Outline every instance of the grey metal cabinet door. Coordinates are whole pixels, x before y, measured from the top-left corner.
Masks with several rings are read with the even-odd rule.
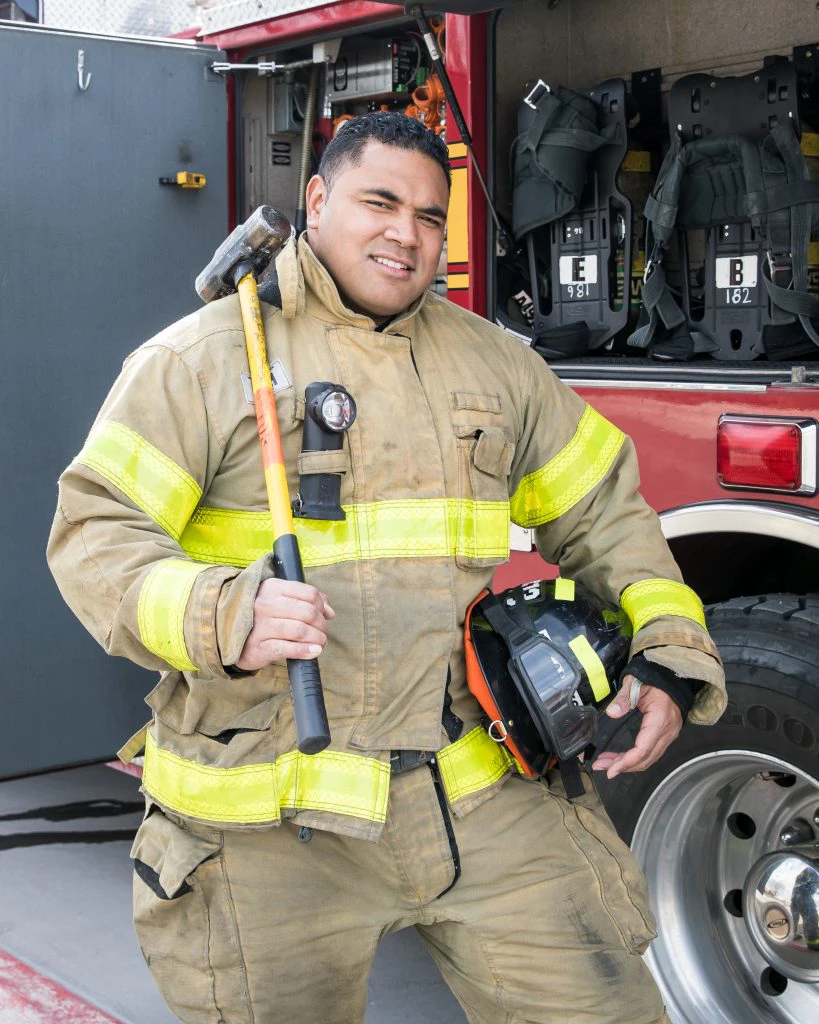
[[[220,51],[185,43],[90,36],[7,24],[0,28],[0,495],[0,778],[108,758],[149,716],[142,699],[155,683],[152,674],[104,654],[64,605],[46,565],[44,552],[55,505],[57,476],[79,450],[96,413],[127,354],[162,327],[199,306],[192,282],[225,234],[227,226],[227,104],[225,83],[208,69]],[[178,170],[205,174],[206,186],[195,190],[160,184],[160,177],[175,179]]]

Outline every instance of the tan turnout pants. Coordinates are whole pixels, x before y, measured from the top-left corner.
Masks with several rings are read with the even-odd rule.
[[[309,843],[298,842],[298,829],[288,822],[270,830],[238,832],[183,824],[152,808],[135,841],[135,923],[141,947],[163,997],[183,1024],[361,1024],[366,1008],[368,976],[378,940],[399,929],[415,926],[472,1024],[659,1024],[666,1021],[661,998],[640,955],[655,933],[643,878],[628,849],[616,835],[587,779],[587,795],[570,804],[556,780],[551,787],[512,778],[501,792],[461,820],[452,821],[462,869],[460,880],[448,891],[454,876],[452,849],[428,765],[392,778],[387,826],[378,845],[315,830]]]

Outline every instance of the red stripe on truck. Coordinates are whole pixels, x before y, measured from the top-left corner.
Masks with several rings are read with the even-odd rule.
[[[7,953],[0,951],[0,1020],[5,1024],[120,1024],[116,1020],[35,971]]]

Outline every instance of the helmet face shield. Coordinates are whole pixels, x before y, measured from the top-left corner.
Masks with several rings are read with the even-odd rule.
[[[592,742],[596,730],[599,707],[615,693],[619,674],[626,662],[630,643],[628,623],[622,613],[603,612],[588,594],[564,580],[549,581],[513,588],[498,595],[481,594],[468,612],[466,627],[468,685],[490,718],[490,736],[504,741],[527,775],[542,775],[554,757],[561,762],[574,757]]]
[[[580,687],[582,674],[576,665],[571,665],[550,642],[541,637],[532,647],[510,658],[509,665],[510,673],[524,699],[545,748],[559,760],[566,760],[580,753],[594,738],[598,714],[592,706],[583,704],[576,696]]]

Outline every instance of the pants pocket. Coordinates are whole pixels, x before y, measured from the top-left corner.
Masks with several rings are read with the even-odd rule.
[[[605,909],[631,952],[642,954],[656,934],[656,923],[650,908],[646,881],[628,846],[619,838],[590,780],[585,780],[586,794],[573,802],[554,794],[561,802],[566,827],[575,844],[597,876]]]
[[[242,1008],[247,1002],[238,938],[228,902],[222,859],[222,838],[220,832],[196,826],[195,832],[167,818],[157,806],[151,806],[136,836],[131,853],[134,863],[133,911],[135,928],[143,956],[167,1005],[183,1024],[224,1024],[249,1020]]]

